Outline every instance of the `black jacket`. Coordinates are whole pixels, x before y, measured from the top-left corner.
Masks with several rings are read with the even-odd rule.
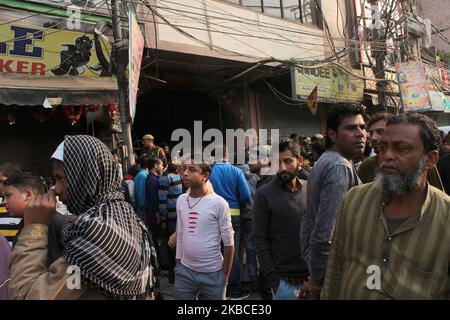
[[[255,236],[257,257],[265,277],[269,285],[273,286],[282,278],[295,278],[302,279],[308,277],[308,269],[306,263],[302,260],[298,238],[300,230],[301,219],[306,209],[305,203],[306,195],[306,181],[302,181],[303,187],[295,192],[293,192],[287,187],[283,185],[280,179],[276,177],[266,184],[257,190],[254,202],[253,211],[253,228]]]

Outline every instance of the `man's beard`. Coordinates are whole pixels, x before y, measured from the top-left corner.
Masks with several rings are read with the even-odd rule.
[[[380,186],[384,194],[392,196],[398,196],[403,195],[408,192],[412,190],[416,189],[420,186],[421,180],[424,170],[425,163],[426,161],[426,157],[422,157],[422,158],[418,164],[414,169],[409,172],[400,170],[400,168],[393,162],[389,163],[390,166],[395,167],[398,173],[397,175],[385,175],[380,171],[377,175],[375,179],[375,183]],[[381,168],[381,163],[380,164],[380,170]]]
[[[277,173],[278,176],[283,183],[287,185],[287,184],[291,183],[294,178],[297,176],[295,175],[297,174],[288,172],[284,171],[286,172]]]

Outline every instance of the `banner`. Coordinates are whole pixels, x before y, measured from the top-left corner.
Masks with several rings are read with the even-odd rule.
[[[129,103],[130,117],[134,120],[136,106],[136,102],[142,58],[145,43],[144,38],[139,25],[135,14],[130,5],[129,10],[129,68]]]
[[[414,111],[419,111],[430,110],[432,109],[427,80],[425,70],[421,63],[413,61],[409,62],[396,63],[398,81],[400,90],[403,107],[407,110]]]
[[[337,102],[359,102],[363,101],[364,93],[364,81],[355,76],[353,76],[343,70],[343,68],[336,66],[329,67],[309,68],[295,67],[292,72],[293,93],[294,99],[306,100],[317,85],[317,102],[328,102],[332,103]],[[357,72],[355,70],[351,72]]]
[[[306,101],[306,103],[312,114],[315,115],[317,112],[317,108],[318,104],[317,99],[317,86],[316,86],[308,97]]]
[[[67,75],[81,77],[88,77],[109,76],[107,66],[103,66],[99,61],[95,47],[94,36],[91,34],[27,25],[23,25],[19,23],[11,23],[0,20],[0,73],[19,74],[25,74],[41,76],[63,76]],[[109,61],[109,52],[111,52],[111,47],[105,40],[101,44],[102,51]]]

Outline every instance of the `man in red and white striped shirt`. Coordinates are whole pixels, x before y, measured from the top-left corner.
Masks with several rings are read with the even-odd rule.
[[[225,291],[232,265],[234,249],[234,233],[231,223],[231,214],[227,201],[209,189],[206,184],[209,178],[211,170],[210,166],[205,164],[187,164],[183,174],[183,182],[191,191],[180,196],[177,201],[177,243],[174,292],[176,300],[223,300],[225,296]],[[221,239],[224,245],[224,255],[221,254]]]

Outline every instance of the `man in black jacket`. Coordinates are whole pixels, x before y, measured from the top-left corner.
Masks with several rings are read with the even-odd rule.
[[[256,191],[253,209],[253,217],[257,256],[263,274],[271,288],[274,300],[292,300],[296,299],[304,281],[308,276],[308,270],[307,266],[300,256],[300,245],[297,240],[302,217],[306,208],[306,181],[298,179],[296,173],[304,161],[300,154],[300,145],[287,141],[279,144],[279,168],[276,177]]]

